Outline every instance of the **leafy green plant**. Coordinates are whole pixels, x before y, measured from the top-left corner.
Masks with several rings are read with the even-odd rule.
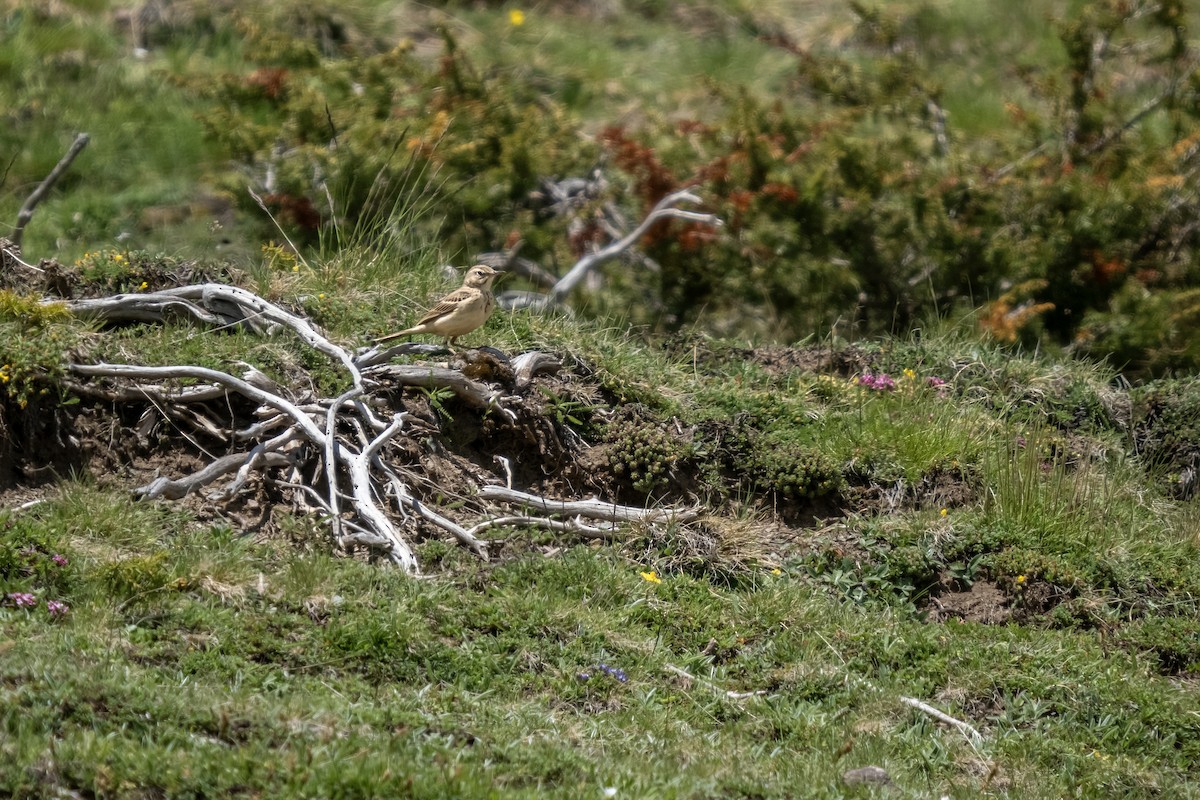
[[[136,555],[111,561],[99,568],[98,573],[100,580],[114,592],[124,597],[130,598],[143,597],[149,593],[164,589],[173,580],[165,552],[158,552],[147,555]]]
[[[431,389],[420,387],[420,390],[427,400],[430,406],[445,422],[453,422],[453,417],[450,411],[446,406],[447,402],[455,397],[453,390],[446,387],[435,387]]]
[[[560,426],[568,423],[575,426],[584,426],[584,420],[597,406],[578,400],[572,400],[557,393],[550,389],[539,386],[538,390],[546,399],[546,409]]]
[[[747,478],[759,487],[789,500],[810,500],[831,495],[836,496],[847,487],[841,464],[816,447],[782,439],[778,436],[770,436],[755,444],[753,453],[749,458]]]
[[[35,397],[46,395],[55,382],[63,376],[62,360],[64,351],[76,340],[76,331],[65,305],[57,303],[43,303],[37,295],[22,295],[7,289],[0,289],[0,390],[21,409],[26,408]]]
[[[636,492],[647,494],[663,489],[671,482],[676,463],[687,457],[690,449],[687,443],[669,434],[662,426],[633,419],[611,420],[604,430],[604,442],[609,446],[608,461],[613,473],[628,481]]]

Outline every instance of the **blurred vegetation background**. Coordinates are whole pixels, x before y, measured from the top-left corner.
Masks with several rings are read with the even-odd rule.
[[[690,329],[763,341],[792,342],[811,335],[847,340],[965,321],[996,341],[1103,358],[1134,379],[1193,369],[1200,365],[1200,74],[1195,32],[1200,12],[1179,0],[845,2],[841,0],[583,0],[561,3],[228,2],[8,2],[0,17],[0,222],[12,226],[22,202],[82,130],[93,142],[36,213],[23,242],[27,259],[52,258],[121,269],[112,252],[225,262],[259,274],[279,267],[284,237],[300,259],[357,266],[326,273],[329,284],[399,286],[424,264],[457,263],[522,242],[521,255],[559,275],[586,251],[627,230],[667,192],[692,185],[727,223],[720,231],[678,221],[653,228],[638,257],[609,267],[572,305],[588,314],[620,316],[661,333]],[[582,191],[556,203],[546,182],[577,179]]]

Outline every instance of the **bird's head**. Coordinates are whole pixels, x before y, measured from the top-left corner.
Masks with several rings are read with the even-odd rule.
[[[484,264],[480,264],[474,266],[468,271],[464,280],[464,286],[475,288],[488,288],[502,273]]]

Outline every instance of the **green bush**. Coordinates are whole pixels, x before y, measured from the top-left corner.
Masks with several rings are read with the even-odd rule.
[[[840,464],[815,446],[790,441],[782,435],[765,436],[755,444],[744,466],[746,479],[754,488],[767,491],[791,501],[808,500],[839,494],[848,486]]]
[[[20,294],[7,289],[0,289],[0,397],[13,401],[21,409],[25,409],[36,396],[48,394],[48,385],[61,378],[63,373],[62,360],[63,354],[76,340],[69,313],[64,305],[59,303],[42,303],[38,296]]]
[[[608,455],[609,464],[614,474],[628,481],[637,492],[648,495],[664,488],[672,482],[674,465],[689,455],[690,451],[689,445],[659,425],[634,419],[621,419],[608,423],[604,433],[604,442],[609,446]]]
[[[1200,485],[1200,408],[1200,379],[1171,379],[1153,382],[1134,391],[1134,447],[1150,472],[1159,476],[1172,494],[1184,498],[1193,496]]]

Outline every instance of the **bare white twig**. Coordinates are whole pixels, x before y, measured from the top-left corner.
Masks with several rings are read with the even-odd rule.
[[[442,367],[415,366],[383,364],[368,368],[367,374],[374,379],[386,378],[401,386],[414,386],[429,389],[447,388],[472,407],[483,409],[493,409],[498,411],[511,421],[516,421],[516,414],[500,404],[501,391],[467,377],[460,371]]]
[[[973,747],[977,749],[982,743],[982,736],[977,729],[965,722],[952,717],[932,706],[914,698],[900,695],[899,700],[903,703],[923,712],[928,715],[959,730]]]
[[[76,137],[71,146],[47,176],[27,198],[19,210],[16,224],[11,240],[17,248],[21,247],[24,229],[31,220],[34,212],[39,203],[43,200],[58,180],[88,143],[91,139],[87,133],[80,133]]]
[[[312,418],[291,402],[279,396],[261,389],[243,380],[218,370],[202,367],[185,365],[158,367],[123,364],[103,364],[69,364],[67,368],[71,373],[92,377],[122,377],[157,380],[172,379],[196,379],[221,384],[261,404],[270,406],[289,415],[313,442],[324,445],[324,432],[316,426]]]
[[[356,397],[362,393],[362,388],[356,386],[340,395],[330,406],[326,416],[324,451],[326,478],[329,493],[328,502],[330,511],[332,532],[335,542],[342,544],[342,520],[340,515],[338,499],[339,495],[337,478],[338,446],[336,439],[337,414],[343,403]]]
[[[513,475],[510,460],[504,456],[496,455],[492,459],[501,465],[505,473],[506,479],[506,488],[512,489]]]
[[[398,414],[389,426],[369,443],[362,453],[346,457],[351,480],[351,484],[358,511],[374,531],[392,541],[392,548],[388,553],[388,557],[410,574],[419,574],[419,568],[411,548],[376,503],[371,491],[372,484],[369,472],[372,457],[402,428],[404,416]]]
[[[539,517],[518,515],[520,516],[505,516],[488,519],[473,526],[468,532],[473,535],[492,528],[512,526],[517,527],[538,527],[560,532],[578,534],[587,539],[609,541],[616,537],[613,530],[586,525],[580,517],[565,521]]]
[[[479,498],[494,500],[523,505],[547,514],[557,515],[578,516],[615,522],[666,522],[673,521],[686,522],[699,516],[699,509],[651,508],[647,509],[608,503],[595,498],[581,501],[556,501],[500,486],[488,485],[480,488]]]
[[[236,323],[235,319],[213,313],[188,300],[155,292],[139,294],[119,294],[102,298],[88,298],[66,301],[67,308],[77,316],[109,322],[163,322],[173,318],[177,318],[194,321],[198,324],[211,327],[221,327]],[[62,300],[44,300],[43,304],[62,304]]]
[[[478,539],[475,535],[475,528],[469,531],[434,511],[409,494],[404,499],[405,504],[423,518],[452,534],[457,540],[485,561],[489,560],[486,542]]]
[[[290,463],[289,459],[277,452],[296,438],[297,434],[295,430],[289,430],[274,439],[256,445],[247,455],[243,463],[238,469],[234,480],[227,487],[213,495],[212,499],[219,501],[229,500],[237,494],[248,479],[251,470],[261,463],[269,465],[284,465]]]
[[[164,291],[159,294],[193,300],[201,300],[206,307],[210,308],[222,302],[250,311],[252,315],[276,324],[292,329],[305,343],[339,363],[350,373],[355,386],[361,386],[361,375],[358,367],[347,350],[333,343],[320,333],[306,320],[289,312],[249,291],[238,287],[215,283],[190,285]]]
[[[737,692],[730,690],[726,690],[711,681],[696,676],[679,667],[669,663],[663,665],[664,670],[686,678],[730,699],[745,699],[753,697],[765,696],[770,693],[765,690],[759,690],[748,692]]]
[[[700,203],[702,198],[686,189],[668,194],[658,202],[648,215],[626,236],[600,249],[581,258],[555,285],[546,296],[550,305],[558,304],[593,270],[601,264],[619,255],[637,243],[655,223],[663,219],[682,219],[718,227],[723,223],[716,215],[684,210],[675,207],[681,202]]]
[[[233,453],[217,459],[192,475],[177,479],[158,477],[150,483],[135,490],[135,494],[151,499],[180,499],[196,489],[201,488],[231,472],[237,471],[242,465],[255,456],[255,450],[248,453]],[[258,454],[268,466],[279,466],[287,463],[286,457],[278,453],[264,454]]]
[[[551,355],[538,351],[529,351],[514,358],[511,363],[516,375],[516,389],[522,390],[529,386],[535,376],[544,373],[557,373],[562,367],[561,360]]]

